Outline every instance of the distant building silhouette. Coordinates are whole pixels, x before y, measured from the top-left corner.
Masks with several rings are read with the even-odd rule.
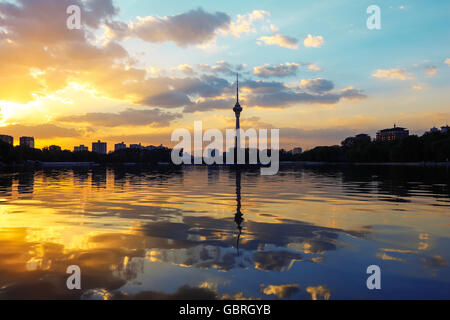
[[[434,127],[432,128],[431,128],[429,132],[432,133],[436,133],[441,131],[437,128],[435,127]]]
[[[116,151],[123,150],[127,149],[127,147],[125,143],[124,142],[120,142],[122,143],[115,144],[115,148],[114,150]]]
[[[35,144],[34,137],[20,137],[20,146],[23,147],[28,148],[32,148],[32,150],[35,146]]]
[[[447,124],[446,126],[442,126],[441,129],[441,133],[445,133],[450,132],[450,128]]]
[[[409,136],[409,131],[404,128],[400,127],[397,127],[394,123],[394,127],[389,129],[385,129],[378,131],[376,136],[376,140],[380,142],[385,142],[399,140],[405,138]]]
[[[105,142],[101,142],[99,139],[98,142],[96,142],[92,143],[92,151],[101,154],[106,154],[107,152],[107,143]]]
[[[8,144],[13,145],[14,143],[14,138],[12,136],[6,135],[0,135],[0,141],[2,141]]]
[[[81,145],[79,146],[75,146],[74,148],[74,152],[84,152],[89,151],[89,148],[87,146]]]
[[[302,152],[302,148],[298,147],[293,149],[292,149],[291,153],[293,154],[291,155],[300,155]]]
[[[137,144],[130,144],[130,149],[139,149],[139,150],[143,149],[143,145],[142,147],[141,143]]]

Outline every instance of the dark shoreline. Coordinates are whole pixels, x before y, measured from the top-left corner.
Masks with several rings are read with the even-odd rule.
[[[35,162],[31,161],[27,163],[15,164],[6,164],[0,165],[0,169],[3,168],[7,169],[16,168],[34,168],[38,169],[45,168],[82,168],[105,167],[131,167],[135,166],[154,167],[158,167],[165,166],[174,167],[209,166],[204,164],[190,164],[178,166],[168,163],[157,163],[159,164],[133,162],[121,163],[108,163],[86,162]],[[324,162],[302,161],[280,161],[280,166],[391,166],[414,167],[450,167],[450,162]],[[221,165],[214,164],[209,167],[229,167],[234,165],[226,164],[219,164]],[[239,165],[243,167],[247,167],[260,166],[257,164],[253,165]]]
[[[285,161],[281,161],[279,165],[286,165],[309,166],[399,166],[422,167],[446,167],[450,166],[450,162],[323,162],[301,161],[295,161],[289,162]]]

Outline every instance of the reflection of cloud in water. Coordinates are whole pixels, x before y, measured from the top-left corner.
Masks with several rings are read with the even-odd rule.
[[[448,267],[447,261],[440,255],[426,255],[423,247],[420,246],[416,249],[408,249],[386,248],[379,248],[380,252],[376,252],[376,257],[382,260],[389,261],[394,261],[399,262],[406,263],[412,260],[418,260],[422,261],[425,268],[435,269]],[[423,238],[422,234],[419,238],[421,237]],[[427,240],[429,239],[427,235]]]
[[[335,241],[340,233],[345,231],[319,227],[295,221],[290,222],[298,227],[258,222],[249,222],[249,238],[242,243],[243,251],[239,258],[233,247],[234,223],[232,219],[215,219],[207,217],[184,217],[183,223],[169,222],[151,222],[137,227],[129,233],[113,233],[95,234],[86,239],[87,247],[70,249],[61,244],[46,242],[33,243],[28,241],[30,230],[25,228],[9,229],[0,233],[0,282],[4,287],[0,292],[0,298],[77,298],[82,294],[68,291],[65,285],[66,275],[65,271],[68,265],[77,265],[81,267],[83,275],[83,290],[90,290],[102,288],[110,292],[117,290],[144,272],[144,257],[150,261],[159,261],[202,269],[216,269],[224,271],[236,268],[254,268],[270,271],[283,271],[295,261],[302,261],[302,256],[294,251],[276,249],[282,248],[295,241],[306,241],[314,243],[309,237],[317,238],[321,248],[335,250]],[[148,292],[148,296],[159,296],[163,293]],[[325,240],[334,242],[327,246],[323,246]],[[203,240],[191,235],[200,235]],[[277,237],[270,235],[276,233],[281,235]]]
[[[434,268],[438,267],[441,268],[449,266],[443,257],[438,255],[435,255],[431,257],[423,257],[422,260],[423,261],[425,266],[430,268]]]
[[[405,259],[392,256],[385,253],[378,253],[377,252],[376,257],[382,260],[386,260],[402,262],[406,262],[406,260]]]
[[[281,299],[285,299],[289,298],[296,293],[300,291],[300,288],[298,284],[285,284],[283,285],[269,285],[265,288],[263,288],[263,293],[266,295],[274,295],[278,298]]]
[[[255,263],[255,268],[258,269],[270,271],[283,271],[287,268],[290,268],[295,261],[302,261],[302,256],[296,253],[289,252],[285,251],[274,251],[270,252],[258,252],[253,255]]]
[[[122,247],[116,247],[85,249],[69,249],[60,244],[46,243],[34,243],[27,240],[28,230],[24,228],[18,228],[0,232],[0,282],[2,286],[0,293],[0,299],[43,299],[66,298],[79,298],[81,293],[67,290],[66,283],[67,277],[66,270],[69,265],[79,265],[82,271],[82,285],[85,290],[96,288],[105,288],[109,290],[115,290],[121,287],[126,283],[125,279],[118,277],[114,270],[120,270],[126,255],[131,257],[139,252],[132,251]]]
[[[260,300],[252,297],[245,297],[243,293],[244,292],[236,292],[238,293],[230,294],[225,294],[221,296],[221,299],[224,300]]]
[[[104,289],[93,289],[85,292],[81,297],[81,299],[90,300],[219,300],[217,299],[226,300],[257,300],[252,297],[245,297],[243,292],[237,292],[233,294],[225,294],[221,295],[217,292],[217,288],[211,288],[207,286],[201,285],[198,287],[194,287],[187,285],[183,285],[173,293],[165,293],[157,291],[142,291],[136,294],[130,294],[119,290],[117,291],[110,292]]]
[[[280,298],[294,297],[297,281],[304,269],[318,270],[312,275],[317,278],[334,266],[335,256],[339,256],[339,263],[352,264],[354,255],[391,260],[384,263],[412,272],[418,270],[409,280],[428,280],[423,268],[447,278],[446,231],[441,223],[447,216],[444,206],[448,206],[448,182],[439,186],[426,176],[417,178],[424,183],[410,184],[408,174],[384,173],[383,169],[368,169],[369,175],[361,174],[359,169],[330,170],[328,174],[322,169],[310,170],[296,168],[271,178],[243,173],[242,205],[245,218],[238,257],[236,250],[236,196],[234,186],[234,173],[225,169],[209,170],[207,178],[203,169],[191,168],[176,174],[121,170],[48,170],[44,172],[0,175],[1,214],[5,222],[0,228],[0,298],[81,298],[82,292],[68,291],[65,286],[67,265],[77,264],[82,268],[83,299],[129,299],[133,298],[174,299],[188,297],[242,299],[272,296]],[[332,293],[326,286],[306,287],[323,283],[314,278],[311,283],[300,283],[311,297],[329,299]],[[277,277],[276,282],[258,292],[261,280],[257,275]],[[333,297],[340,297],[341,289],[334,283],[328,283],[333,289]],[[217,286],[203,285],[208,280],[217,281]],[[407,201],[400,204],[389,202],[396,198]],[[326,256],[327,252],[337,250],[340,254]],[[399,207],[405,209],[408,214],[395,212]],[[319,267],[306,262],[323,263]],[[363,251],[369,243],[373,249]],[[243,289],[241,279],[247,280]]]
[[[321,227],[297,221],[286,221],[282,224],[247,221],[245,237],[241,242],[241,257],[237,258],[237,253],[232,250],[235,235],[232,222],[228,219],[216,219],[209,217],[183,217],[183,223],[169,222],[150,222],[135,229],[135,234],[146,237],[148,241],[148,248],[152,249],[151,256],[152,261],[162,261],[184,266],[192,266],[205,269],[214,268],[222,270],[230,270],[234,268],[246,268],[252,265],[258,269],[276,271],[282,271],[289,267],[294,260],[303,261],[302,256],[294,250],[299,246],[293,245],[305,242],[306,254],[323,254],[328,251],[337,249],[336,244],[339,234],[346,234],[354,236],[365,236],[364,232],[347,231]],[[288,248],[291,250],[274,250],[262,251],[269,246],[275,248]],[[313,262],[320,262],[320,259],[314,259]]]
[[[279,218],[276,223],[260,222],[247,219],[245,226],[245,235],[241,242],[241,253],[239,257],[234,249],[236,226],[232,214],[227,218],[215,218],[208,216],[186,216],[179,209],[136,205],[121,202],[113,205],[118,209],[99,212],[96,207],[101,208],[101,202],[90,206],[89,211],[83,212],[86,217],[113,217],[118,216],[136,220],[134,227],[125,232],[115,232],[86,234],[77,246],[53,243],[51,238],[37,238],[34,242],[32,234],[46,235],[26,228],[8,228],[0,233],[0,282],[4,288],[0,292],[0,298],[73,298],[80,297],[81,293],[68,291],[65,285],[66,275],[65,271],[68,265],[77,265],[81,267],[83,275],[83,289],[87,291],[102,288],[110,292],[115,291],[136,279],[144,270],[145,259],[200,269],[216,269],[222,271],[253,268],[268,271],[283,271],[291,267],[295,261],[303,261],[302,256],[296,251],[296,247],[305,247],[304,254],[321,254],[336,249],[337,240],[340,234],[363,237],[365,233],[318,226],[300,221]],[[50,181],[63,178],[51,172],[46,172],[43,177]],[[95,172],[96,187],[103,183],[103,172]],[[93,297],[110,297],[104,291],[93,292]],[[61,201],[53,206],[68,210]],[[160,296],[164,293],[148,292],[148,296]],[[311,257],[311,261],[319,262],[316,257]],[[45,294],[39,293],[45,289]]]
[[[331,290],[322,285],[318,286],[311,286],[307,287],[306,291],[311,294],[311,299],[314,300],[329,300],[331,296]]]
[[[157,291],[143,291],[133,295],[121,291],[111,292],[101,289],[90,290],[84,294],[82,298],[89,300],[89,299],[96,300],[102,299],[109,300],[213,300],[217,299],[217,292],[208,288],[202,287],[193,287],[186,285],[181,287],[175,293],[165,293]]]

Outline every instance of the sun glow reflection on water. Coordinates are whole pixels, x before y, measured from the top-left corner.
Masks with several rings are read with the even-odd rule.
[[[254,171],[237,172],[229,168],[190,167],[182,169],[155,170],[134,168],[122,169],[104,168],[14,172],[0,173],[0,294],[0,298],[139,298],[158,299],[196,297],[200,298],[307,299],[375,298],[449,298],[449,211],[450,203],[448,171],[444,168],[439,169],[374,167],[370,168],[325,168],[285,167],[274,177],[260,176]],[[365,285],[367,265],[379,264],[383,275],[383,289],[379,292],[368,291]],[[81,291],[69,291],[65,286],[67,265],[81,266],[84,286]],[[237,211],[242,212],[242,219],[238,219]],[[241,198],[239,208],[237,190]]]

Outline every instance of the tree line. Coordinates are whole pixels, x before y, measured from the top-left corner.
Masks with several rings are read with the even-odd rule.
[[[295,158],[300,161],[327,162],[420,162],[424,161],[437,162],[444,162],[450,160],[450,132],[445,133],[439,132],[428,132],[421,136],[412,135],[400,140],[385,142],[372,141],[370,139],[364,139],[348,138],[342,142],[340,146],[320,146],[305,152]]]

